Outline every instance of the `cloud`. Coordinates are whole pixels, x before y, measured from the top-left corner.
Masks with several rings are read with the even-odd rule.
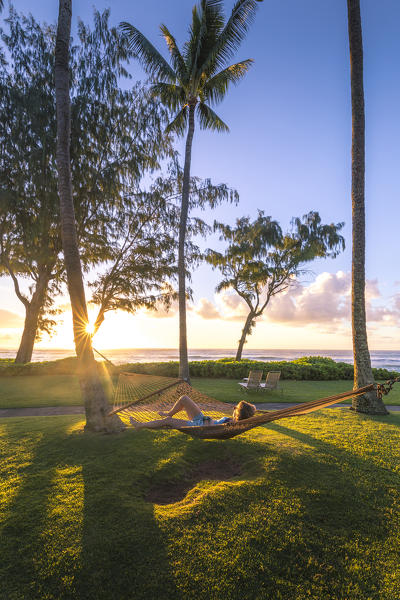
[[[273,298],[270,305],[266,312],[265,318],[269,321],[296,326],[302,326],[309,325],[317,327],[323,327],[324,331],[338,331],[337,327],[348,328],[351,321],[351,273],[339,272],[335,273],[322,273],[307,287],[299,286]],[[400,294],[398,294],[384,306],[378,303],[382,299],[377,280],[366,280],[366,314],[369,325],[378,324],[391,326],[400,324]]]
[[[24,319],[19,315],[10,311],[6,310],[0,309],[0,328],[5,329],[22,327],[24,323]]]
[[[340,271],[335,274],[325,272],[317,276],[316,280],[306,287],[298,285],[290,288],[285,292],[273,297],[265,313],[267,321],[298,326],[313,325],[329,327],[342,320],[349,320],[351,315],[351,274]]]
[[[0,334],[0,342],[15,342],[16,338],[17,337],[11,334]]]
[[[143,313],[150,318],[162,319],[167,318],[171,318],[177,315],[179,311],[178,304],[178,300],[173,300],[168,308],[162,303],[158,303],[155,310],[147,309],[143,309]],[[186,310],[191,310],[188,306]]]
[[[235,292],[232,290],[226,290],[220,294],[216,298],[218,303],[220,307],[221,318],[228,321],[242,321],[246,318],[249,311],[247,306],[243,299]]]
[[[296,282],[285,291],[272,298],[261,319],[267,322],[297,327],[308,327],[317,328],[324,333],[347,334],[351,325],[351,273],[340,271],[334,273],[322,272],[310,285],[302,285]],[[218,319],[226,321],[238,321],[243,322],[248,313],[248,308],[244,301],[232,290],[226,290],[214,297],[216,301],[212,302],[206,298],[201,298],[193,308],[194,313],[207,320]],[[379,289],[378,280],[366,280],[366,302],[367,320],[371,329],[379,325],[388,326],[400,326],[400,292],[382,306],[383,299]]]
[[[205,298],[201,298],[198,304],[194,308],[194,313],[206,320],[218,319],[222,318],[220,313],[214,304]]]

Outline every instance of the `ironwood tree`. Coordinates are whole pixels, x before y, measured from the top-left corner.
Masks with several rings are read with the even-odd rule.
[[[122,310],[132,313],[142,307],[151,310],[157,310],[161,304],[168,309],[172,300],[176,300],[177,260],[178,244],[177,240],[180,218],[180,201],[184,175],[175,160],[170,166],[168,176],[158,176],[148,190],[138,192],[131,196],[121,198],[121,204],[110,222],[114,226],[108,237],[111,246],[110,255],[94,280],[89,282],[92,293],[91,302],[99,308],[94,324],[93,335],[97,332],[108,311]],[[197,209],[199,216],[206,207],[212,207],[224,201],[234,203],[238,201],[237,191],[231,189],[225,184],[213,185],[210,179],[205,180],[192,176],[190,182],[190,206],[192,210]],[[200,216],[188,217],[185,250],[187,268],[186,279],[190,281],[191,271],[203,258],[202,253],[194,240],[200,236],[204,237],[211,232],[211,228]],[[192,291],[188,287],[187,294]]]
[[[15,292],[25,309],[25,323],[16,362],[28,362],[31,358],[35,340],[43,331],[50,332],[55,322],[53,300],[66,278],[62,259],[57,187],[54,64],[55,27],[38,24],[33,17],[19,16],[12,8],[7,22],[9,31],[2,31],[3,59],[0,63],[0,275],[12,277]],[[163,108],[157,105],[143,86],[136,84],[127,90],[121,88],[120,80],[127,77],[126,66],[131,53],[114,29],[108,26],[109,12],[95,13],[93,28],[78,22],[78,43],[72,46],[70,54],[71,86],[71,166],[78,241],[83,269],[102,263],[110,254],[109,238],[113,230],[111,221],[126,189],[136,191],[143,175],[159,168],[162,159],[173,155],[171,140],[163,131],[167,116]]]
[[[234,227],[220,223],[215,223],[215,230],[219,232],[221,240],[227,241],[228,245],[223,253],[213,250],[208,251],[206,261],[222,273],[223,278],[216,288],[217,292],[232,288],[243,300],[247,306],[248,312],[241,334],[236,355],[236,361],[241,360],[244,345],[258,319],[264,312],[272,297],[286,290],[304,270],[304,265],[316,258],[335,257],[344,247],[344,238],[338,233],[343,228],[343,223],[325,225],[321,223],[321,219],[318,212],[312,211],[301,218],[293,218],[291,231],[283,234],[280,225],[269,216],[265,216],[263,211],[259,211],[258,217],[252,222],[248,216],[237,219]]]

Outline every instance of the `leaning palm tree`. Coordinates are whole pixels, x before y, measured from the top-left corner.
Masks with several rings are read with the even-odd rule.
[[[65,264],[73,317],[74,338],[79,367],[79,377],[86,414],[86,429],[94,431],[114,431],[120,429],[122,424],[119,418],[108,417],[109,410],[107,398],[98,375],[92,349],[90,336],[86,330],[88,319],[80,258],[78,247],[72,191],[70,159],[70,133],[71,127],[69,81],[69,50],[72,8],[72,0],[59,0],[59,11],[55,55],[55,80],[56,92],[58,188],[60,200],[61,230]]]
[[[195,116],[197,116],[201,128],[222,132],[230,129],[209,105],[221,103],[231,83],[237,84],[247,72],[253,60],[249,59],[233,64],[227,65],[244,38],[254,17],[258,0],[237,0],[229,18],[225,23],[222,0],[202,0],[193,9],[188,41],[184,45],[182,51],[177,46],[176,40],[164,24],[160,28],[170,54],[170,65],[143,34],[131,24],[124,22],[120,24],[121,30],[128,40],[130,47],[135,53],[152,80],[152,93],[160,99],[175,115],[166,130],[182,136],[186,133],[186,144],[179,235],[178,258],[179,312],[179,377],[189,381],[186,322],[185,239],[189,205],[189,190],[192,144],[195,126]]]
[[[353,237],[352,256],[352,321],[354,364],[354,389],[374,382],[368,345],[366,325],[365,296],[365,123],[363,73],[363,55],[362,32],[360,8],[360,0],[347,0],[348,12],[348,24],[350,51],[352,115],[352,232]],[[353,407],[356,411],[371,414],[387,414],[386,408],[374,391],[353,399]]]

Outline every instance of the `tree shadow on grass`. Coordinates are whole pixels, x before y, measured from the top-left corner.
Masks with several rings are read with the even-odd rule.
[[[83,461],[84,496],[84,513],[82,539],[82,567],[77,584],[80,598],[90,598],[92,593],[97,600],[181,599],[180,595],[175,585],[162,534],[154,514],[153,507],[143,501],[140,483],[143,477],[164,455],[163,443],[151,447],[148,439],[139,444],[134,431],[120,435],[104,438],[93,436],[92,445],[96,455],[96,461]]]
[[[0,552],[0,579],[3,583],[0,598],[39,598],[44,591],[43,585],[45,581],[38,572],[40,568],[39,564],[44,552],[43,532],[46,526],[48,505],[55,468],[55,464],[51,457],[48,444],[42,439],[33,450],[30,463],[23,470],[21,474],[22,480],[16,493],[5,509],[2,520]]]
[[[284,444],[276,437],[270,441],[265,436],[237,438],[226,442],[200,442],[191,440],[180,460],[190,463],[201,461],[207,455],[242,458],[242,474],[228,485],[217,486],[212,481],[202,494],[189,494],[187,504],[181,503],[181,510],[159,507],[160,511],[173,511],[163,527],[175,565],[175,578],[184,597],[203,599],[213,597],[235,599],[243,598],[260,600],[320,598],[359,600],[367,598],[396,600],[383,585],[387,566],[385,561],[390,553],[395,554],[395,548],[387,547],[381,554],[381,548],[391,534],[391,523],[387,516],[393,508],[392,486],[394,474],[346,450],[278,424],[266,426],[272,431],[289,436],[302,444]],[[197,573],[207,573],[206,579],[197,578]],[[262,456],[265,464],[261,478]],[[185,530],[185,538],[176,533]]]
[[[390,538],[392,523],[388,516],[394,508],[392,491],[396,476],[392,471],[346,449],[274,422],[266,428],[307,445],[307,452],[283,452],[271,475],[276,483],[292,490],[294,498],[299,500],[300,512],[287,515],[286,527],[290,532],[297,529],[299,536],[294,548],[291,543],[285,544],[280,553],[274,552],[275,564],[285,564],[284,571],[275,570],[274,578],[289,574],[299,587],[304,581],[304,591],[308,586],[319,590],[315,597],[345,598],[381,598],[386,600],[390,597],[382,589],[383,582],[387,574],[385,564],[381,562],[383,555],[396,554],[396,549],[387,547],[385,552],[381,553],[382,545]],[[278,529],[274,537],[285,539],[285,532]]]
[[[152,461],[160,458],[162,447],[146,454],[147,447],[139,447],[130,435],[102,436],[77,434],[65,435],[65,431],[58,427],[58,434],[45,435],[37,445],[30,465],[25,468],[22,481],[17,492],[8,505],[1,532],[0,565],[0,599],[87,599],[106,600],[181,598],[173,580],[161,533],[154,515],[152,506],[144,503],[136,487],[137,481]]]
[[[73,433],[65,435],[65,426],[45,436],[38,442],[17,493],[9,504],[0,550],[1,600],[40,599],[159,600],[227,598],[252,600],[343,599],[355,600],[368,598],[394,600],[387,591],[381,593],[382,579],[387,573],[385,561],[390,547],[377,556],[377,547],[390,537],[393,520],[388,519],[392,505],[393,473],[342,448],[279,424],[270,424],[268,430],[282,435],[269,438],[265,429],[227,442],[203,442],[178,434],[159,432],[129,432],[116,436],[96,436]],[[153,481],[178,481],[189,465],[197,465],[216,457],[220,460],[235,459],[241,464],[241,474],[229,482],[201,484],[203,494],[193,494],[190,502],[171,507],[155,507],[142,498]],[[288,436],[296,442],[289,445],[283,436]],[[56,424],[59,417],[46,421]]]

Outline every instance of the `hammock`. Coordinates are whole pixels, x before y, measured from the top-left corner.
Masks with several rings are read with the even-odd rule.
[[[234,405],[219,401],[204,394],[181,379],[158,376],[128,373],[121,373],[118,382],[115,392],[113,409],[109,414],[118,414],[123,421],[128,425],[130,415],[137,421],[144,422],[160,418],[158,412],[169,409],[181,395],[188,395],[198,404],[202,412],[214,419],[232,415]],[[176,428],[181,432],[202,439],[229,439],[253,428],[275,420],[307,414],[355,396],[361,395],[376,388],[374,383],[360,388],[328,397],[273,411],[265,411],[257,410],[255,416],[233,423],[228,423],[217,425],[188,426]],[[186,413],[182,412],[173,415],[181,419],[187,419]]]

